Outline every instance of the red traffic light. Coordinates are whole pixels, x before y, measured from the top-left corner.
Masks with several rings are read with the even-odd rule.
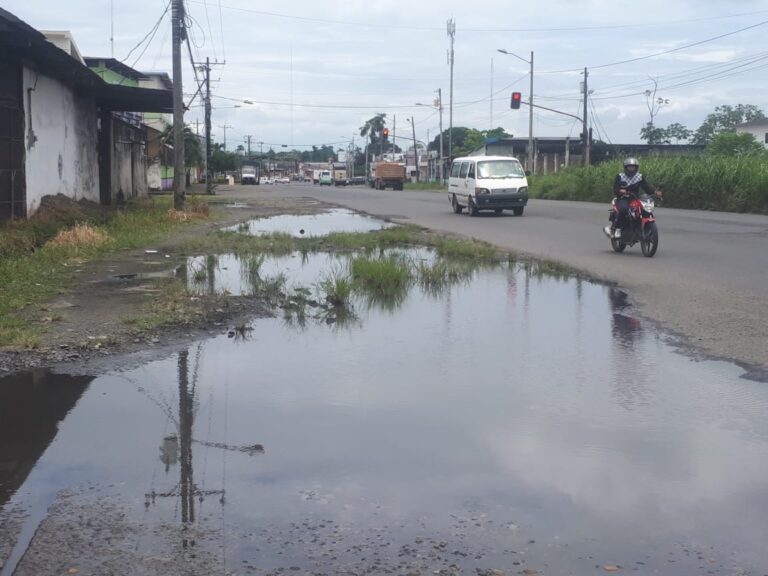
[[[389,132],[388,128],[384,127],[382,132],[383,138],[386,139],[388,138]]]
[[[510,105],[511,109],[519,109],[521,105],[521,92],[512,92]]]

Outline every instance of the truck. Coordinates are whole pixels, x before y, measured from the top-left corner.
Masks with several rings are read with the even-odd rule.
[[[320,180],[320,175],[322,171],[320,170],[313,170],[313,174],[312,178],[313,184],[318,184]]]
[[[390,187],[394,190],[402,190],[405,180],[405,166],[401,163],[381,161],[375,164],[373,171],[373,176],[370,183],[371,187],[380,190]]]
[[[248,184],[252,184],[259,185],[259,169],[258,165],[241,165],[241,184],[245,185]]]
[[[347,182],[347,170],[344,168],[334,168],[333,175],[334,186],[346,186]]]

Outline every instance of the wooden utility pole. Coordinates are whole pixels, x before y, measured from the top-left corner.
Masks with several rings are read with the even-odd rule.
[[[174,145],[174,208],[178,210],[183,209],[185,192],[185,174],[184,135],[184,111],[181,64],[181,43],[186,36],[184,26],[184,11],[183,0],[172,0],[172,41],[173,95],[173,123]]]

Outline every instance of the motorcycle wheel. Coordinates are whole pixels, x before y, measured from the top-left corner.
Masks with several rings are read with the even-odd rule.
[[[627,245],[627,244],[618,239],[613,239],[612,237],[611,242],[611,246],[614,251],[619,253],[624,251]]]
[[[645,257],[653,257],[658,249],[659,239],[658,231],[655,222],[649,222],[644,228],[641,233],[641,246],[642,252]]]

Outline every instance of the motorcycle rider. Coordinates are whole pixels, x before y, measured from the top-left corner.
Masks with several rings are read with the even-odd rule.
[[[613,188],[618,212],[614,220],[612,213],[611,225],[606,227],[606,231],[611,238],[620,237],[620,230],[629,227],[629,204],[632,196],[637,196],[640,190],[649,195],[661,196],[661,191],[653,188],[639,171],[639,161],[633,157],[628,157],[623,163],[624,171],[618,174],[615,179]]]

